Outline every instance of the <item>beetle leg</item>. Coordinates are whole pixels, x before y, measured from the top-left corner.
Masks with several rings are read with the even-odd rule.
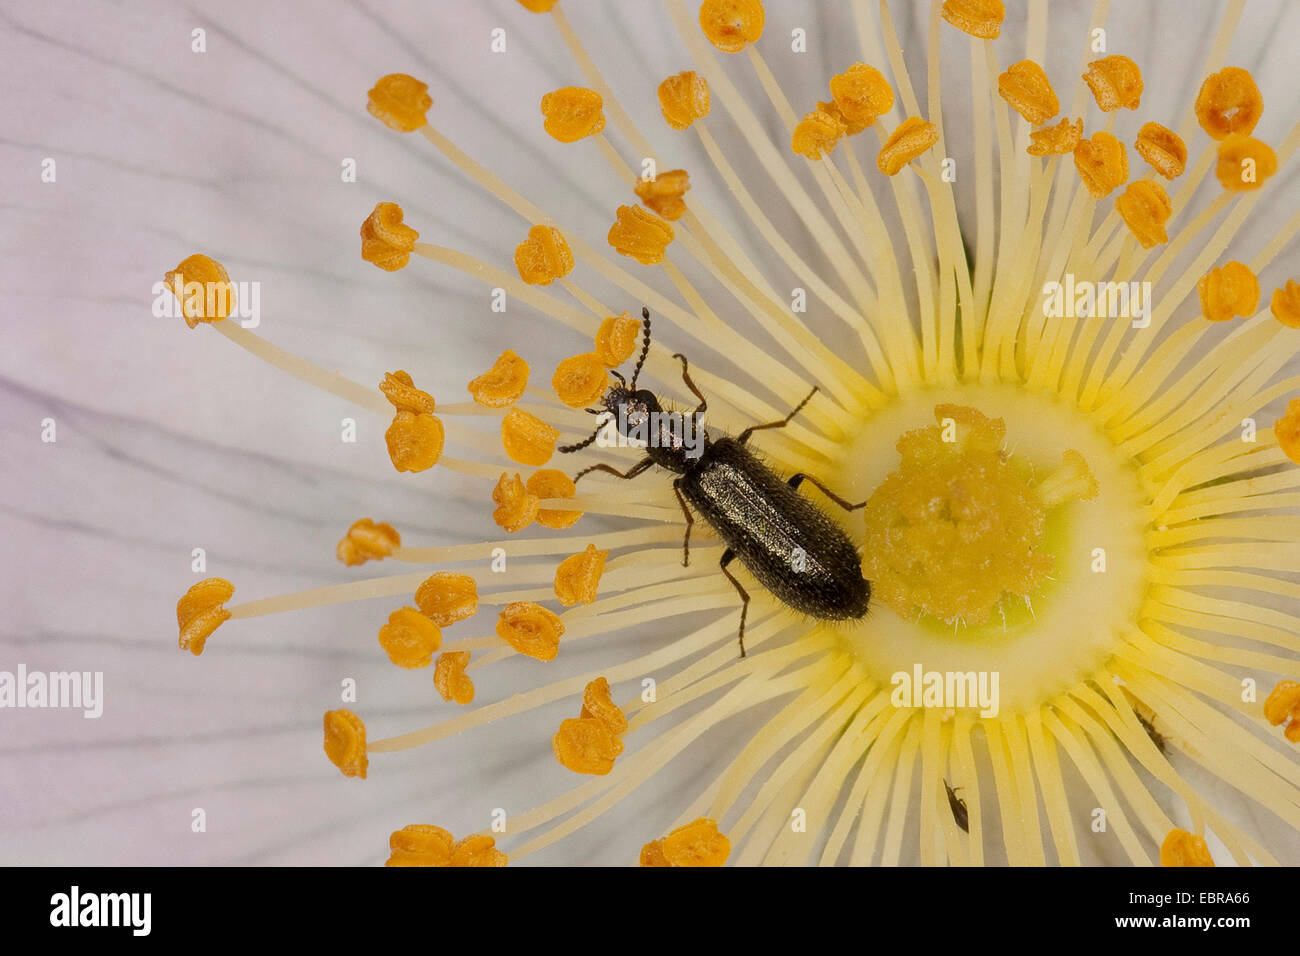
[[[736,440],[744,446],[754,431],[785,427],[808,403],[818,391],[818,387],[814,386],[812,390],[784,419],[750,427],[741,432]]]
[[[689,567],[689,541],[691,529],[694,522],[694,518],[688,507],[681,489],[681,478],[673,481],[673,488],[682,510],[686,523],[683,544],[683,567]]]
[[[738,636],[741,657],[745,658],[746,654],[744,643],[744,632],[748,606],[750,597],[745,589],[729,570],[728,566],[735,557],[734,551],[729,547],[720,558],[720,569],[736,589],[742,600],[742,608]]]
[[[674,353],[673,357],[679,359],[682,364],[682,376],[684,382],[695,397],[699,400],[699,404],[694,411],[695,416],[703,414],[707,409],[707,400],[689,376],[688,365],[686,357],[681,353]]]
[[[802,482],[806,480],[812,483],[828,497],[846,511],[853,511],[865,507],[866,501],[855,504],[851,504],[831,491],[815,477],[804,473],[796,473],[787,482],[792,488],[797,489]]]
[[[582,477],[593,471],[601,471],[622,479],[630,479],[634,478],[653,465],[653,460],[647,457],[633,466],[626,472],[620,472],[608,464],[602,463],[590,466],[577,473],[572,480],[576,483]]]

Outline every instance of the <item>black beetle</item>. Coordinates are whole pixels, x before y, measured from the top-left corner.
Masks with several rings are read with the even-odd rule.
[[[960,787],[956,788],[950,787],[946,780],[943,780],[954,822],[965,832],[969,833],[969,821],[968,810],[965,800],[956,795],[956,791],[964,789]]]
[[[808,480],[843,509],[853,512],[867,503],[851,504],[833,493],[814,477],[799,472],[785,481],[745,447],[753,432],[786,426],[817,392],[816,386],[785,419],[747,428],[737,436],[711,436],[697,425],[708,403],[691,379],[686,358],[678,352],[684,382],[700,404],[690,413],[665,412],[654,392],[635,387],[650,346],[650,318],[648,309],[643,309],[643,343],[630,383],[615,371],[619,384],[606,390],[600,409],[586,409],[593,414],[614,414],[621,436],[648,438],[647,456],[623,473],[604,463],[591,466],[574,475],[575,482],[594,470],[630,480],[656,464],[680,476],[672,483],[686,520],[683,566],[689,565],[689,536],[694,519],[692,508],[717,532],[726,546],[719,565],[742,599],[739,639],[741,656],[745,656],[744,627],[750,596],[727,567],[736,557],[773,595],[790,607],[820,620],[860,619],[867,613],[871,589],[862,574],[859,553],[844,531],[819,508],[795,490]],[[557,449],[568,454],[593,444],[605,426],[603,422],[587,440]],[[703,439],[701,445],[688,448],[688,431]]]

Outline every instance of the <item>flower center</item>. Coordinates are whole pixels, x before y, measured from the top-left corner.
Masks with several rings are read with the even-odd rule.
[[[872,582],[874,609],[863,624],[841,627],[842,636],[873,676],[886,682],[899,673],[996,675],[1000,709],[1029,707],[1085,678],[1112,652],[1123,630],[1133,625],[1145,590],[1144,493],[1132,462],[1092,423],[1048,395],[1009,385],[965,385],[910,393],[865,421],[850,441],[838,481],[855,499],[868,498],[864,521],[850,531],[862,547],[864,575]]]

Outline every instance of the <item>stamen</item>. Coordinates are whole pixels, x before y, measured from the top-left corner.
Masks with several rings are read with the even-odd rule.
[[[380,629],[378,636],[379,643],[394,664],[402,668],[416,669],[428,666],[441,643],[441,633],[437,625],[429,618],[412,607],[404,607],[390,613],[387,624]]]
[[[697,120],[707,116],[711,110],[708,82],[694,71],[683,71],[664,80],[659,86],[657,92],[663,117],[672,129],[681,130],[688,128]]]
[[[535,466],[545,465],[554,454],[560,431],[534,416],[516,407],[511,407],[503,417],[501,433],[503,447],[511,460],[524,465]]]
[[[529,494],[545,500],[564,499],[573,499],[576,495],[576,485],[568,475],[556,469],[541,469],[530,476],[526,484],[526,490]],[[582,510],[566,510],[539,508],[534,520],[545,527],[562,530],[572,526],[584,515]]]
[[[1014,64],[998,77],[997,83],[999,95],[1028,122],[1033,125],[1041,125],[1056,116],[1060,110],[1059,101],[1043,68],[1033,60],[1023,60]]]
[[[640,207],[621,205],[617,210],[615,223],[611,227],[608,234],[608,242],[619,254],[635,259],[643,265],[654,265],[663,262],[668,244],[672,242],[674,235],[673,227],[660,218]]]
[[[889,136],[878,154],[877,165],[881,172],[888,176],[894,176],[905,166],[930,148],[938,141],[939,133],[935,125],[917,117],[908,117]]]
[[[391,129],[401,132],[410,132],[418,129],[427,124],[426,112],[433,104],[426,84],[406,74],[394,73],[380,78],[369,92],[367,110]]]
[[[1283,325],[1292,329],[1300,328],[1300,283],[1294,280],[1288,280],[1283,287],[1274,290],[1270,300],[1270,313]]]
[[[387,374],[379,387],[396,409],[393,420],[385,435],[389,456],[395,468],[400,472],[421,472],[434,466],[441,457],[445,438],[445,433],[441,420],[432,414],[435,404],[433,397],[414,386],[411,376],[403,370]]]
[[[1187,156],[1187,149],[1181,138],[1172,131],[1156,122],[1147,122],[1141,127],[1134,147],[1139,155],[1163,177],[1170,180],[1182,175],[1185,169]]]
[[[381,560],[392,555],[393,551],[401,544],[400,534],[389,523],[377,523],[369,518],[362,518],[352,524],[344,537],[337,543],[336,556],[339,561],[348,566],[360,565],[369,560]]]
[[[1161,867],[1213,867],[1215,864],[1204,839],[1187,831],[1176,828],[1170,831],[1161,846],[1160,859]]]
[[[183,316],[189,328],[194,328],[200,323],[220,323],[234,310],[236,303],[235,291],[224,265],[205,255],[195,254],[183,260],[176,268],[166,273],[163,281],[181,303]]]
[[[1000,28],[1005,16],[1005,10],[1001,0],[944,0],[941,12],[944,19],[958,29],[974,37],[985,39],[996,39],[1000,34]]]
[[[451,651],[440,654],[435,665],[434,678],[434,687],[445,701],[465,706],[473,702],[475,695],[474,681],[465,673],[471,658],[471,651]]]
[[[1256,310],[1260,295],[1260,288],[1256,277],[1249,267],[1239,261],[1232,261],[1212,270],[1198,280],[1197,289],[1203,317],[1214,322],[1225,322],[1236,316],[1252,316]]]
[[[1055,126],[1032,131],[1030,135],[1031,142],[1026,150],[1029,155],[1040,157],[1051,155],[1061,155],[1074,152],[1080,142],[1083,126],[1082,119],[1072,121],[1065,117]]]
[[[611,316],[603,319],[594,338],[595,352],[603,364],[610,368],[617,368],[629,360],[639,344],[641,321],[630,316],[626,311],[618,316]]]
[[[366,730],[361,718],[351,711],[344,709],[326,711],[323,722],[324,734],[324,750],[328,758],[345,776],[365,778],[367,774],[368,762],[366,750]]]
[[[1086,139],[1081,139],[1073,151],[1076,168],[1085,187],[1094,199],[1103,198],[1127,180],[1129,173],[1126,152],[1123,143],[1108,132],[1101,131]]]
[[[664,838],[645,844],[640,853],[640,867],[722,867],[730,855],[731,845],[727,837],[719,831],[715,820],[700,817],[691,823],[673,830]]]
[[[492,500],[497,506],[493,513],[493,520],[506,531],[512,534],[524,529],[536,519],[541,504],[537,496],[528,492],[518,474],[512,477],[503,472],[492,494]]]
[[[830,153],[846,132],[846,124],[836,107],[833,112],[826,108],[828,104],[820,104],[819,108],[808,113],[796,126],[792,135],[791,147],[794,152],[811,160],[819,160]]]
[[[544,127],[546,132],[561,143],[572,143],[601,132],[605,126],[602,97],[594,90],[577,87],[566,87],[546,94],[542,97],[540,109],[544,117]]]
[[[516,247],[514,260],[520,276],[527,284],[547,286],[556,279],[566,276],[573,270],[575,263],[567,242],[561,232],[553,227],[534,225],[529,231],[527,239]]]
[[[589,543],[585,551],[566,558],[556,569],[554,583],[555,594],[561,604],[568,607],[578,604],[590,604],[596,600],[598,587],[609,551],[598,549]]]
[[[423,824],[413,824],[392,833],[389,842],[391,854],[385,865],[389,867],[447,867],[451,865],[454,839],[450,832],[440,827]]]
[[[403,211],[400,205],[390,202],[382,202],[377,204],[371,214],[362,224],[360,231],[362,242],[362,258],[385,271],[397,271],[409,263],[410,254],[419,235],[415,229],[403,223]]]
[[[1141,71],[1131,58],[1121,55],[1112,55],[1089,63],[1083,78],[1092,92],[1098,107],[1104,112],[1112,112],[1121,108],[1135,110],[1139,107],[1143,86]]]
[[[892,110],[894,102],[894,93],[885,76],[872,66],[859,62],[853,64],[844,72],[831,77],[828,87],[850,134],[854,134],[872,126],[878,118]]]
[[[1172,205],[1166,192],[1159,184],[1148,180],[1140,180],[1130,184],[1116,201],[1116,208],[1142,247],[1149,248],[1169,241],[1165,226],[1172,214]]]
[[[599,403],[609,385],[610,379],[606,363],[596,351],[570,357],[560,362],[552,378],[552,385],[561,402],[572,408],[582,408]]]
[[[498,408],[510,405],[522,397],[527,387],[530,369],[528,363],[511,350],[506,349],[488,371],[470,381],[467,387],[474,401],[489,408]]]
[[[199,582],[189,588],[184,596],[178,601],[177,610],[180,649],[189,651],[196,656],[202,654],[207,639],[218,627],[233,615],[222,606],[233,596],[235,588],[228,580],[214,577]]]
[[[1221,141],[1232,134],[1250,135],[1254,130],[1262,113],[1263,98],[1250,73],[1238,67],[1227,67],[1206,77],[1196,99],[1195,112],[1202,129],[1213,139]]]
[[[1278,171],[1278,162],[1274,151],[1264,142],[1243,134],[1230,133],[1219,145],[1215,174],[1224,189],[1230,192],[1243,192],[1257,190]]]
[[[679,169],[659,173],[654,180],[639,179],[634,187],[634,191],[643,204],[663,218],[672,221],[680,219],[687,210],[683,195],[690,189],[689,176],[685,170]]]
[[[565,631],[565,625],[557,615],[540,605],[530,602],[516,602],[506,606],[501,612],[496,627],[497,634],[519,653],[543,661],[552,661],[558,652],[559,642]]]
[[[764,9],[760,0],[704,0],[699,11],[699,23],[704,34],[715,47],[726,53],[736,53],[760,39],[764,28]]]

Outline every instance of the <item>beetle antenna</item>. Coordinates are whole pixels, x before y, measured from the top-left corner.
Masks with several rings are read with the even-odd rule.
[[[578,451],[591,445],[597,438],[605,426],[605,422],[600,422],[589,437],[578,443],[564,446],[558,446],[556,450],[562,453],[570,453]]]
[[[643,317],[643,345],[631,379],[631,388],[635,390],[637,378],[647,356],[651,338],[651,325],[650,314],[648,308],[643,307],[642,313]]]
[[[617,378],[621,385],[625,386],[627,382],[625,378],[621,373],[614,369],[610,369],[610,374]]]

